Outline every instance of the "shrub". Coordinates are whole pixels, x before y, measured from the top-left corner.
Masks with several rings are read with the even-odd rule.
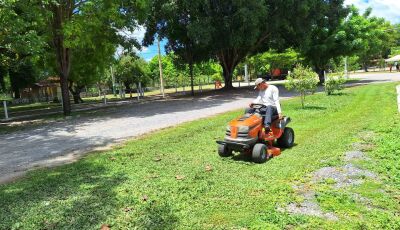
[[[339,74],[339,76],[326,76],[326,79],[324,85],[326,94],[329,95],[333,94],[335,91],[339,91],[343,89],[344,88],[344,84],[346,81],[342,74]]]
[[[218,81],[222,82],[223,80],[223,79],[220,73],[216,73],[212,75],[212,79],[214,82]]]
[[[291,73],[287,78],[288,81],[285,83],[285,87],[289,90],[294,90],[300,93],[301,98],[302,108],[304,108],[304,106],[305,96],[310,93],[314,93],[317,87],[319,81],[317,75],[311,68],[302,66],[303,65],[299,64],[294,68],[292,75]]]

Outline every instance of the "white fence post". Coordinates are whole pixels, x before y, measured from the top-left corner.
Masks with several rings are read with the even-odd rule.
[[[107,103],[107,99],[106,94],[107,96],[106,92],[103,92],[103,102],[105,106]]]
[[[5,117],[5,119],[9,119],[8,115],[7,106],[7,102],[5,99],[3,102]]]
[[[397,91],[397,96],[398,110],[400,113],[400,85],[399,85],[396,87]]]

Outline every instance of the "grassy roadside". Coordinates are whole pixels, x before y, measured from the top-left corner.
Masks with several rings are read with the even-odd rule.
[[[11,184],[0,186],[0,229],[99,229],[102,224],[107,224],[113,229],[217,229],[238,229],[242,228],[259,229],[303,228],[326,229],[400,229],[399,209],[400,170],[398,165],[400,144],[398,138],[400,130],[399,116],[396,112],[394,84],[390,83],[346,89],[342,95],[326,96],[320,93],[307,98],[308,109],[301,110],[298,98],[282,102],[284,110],[294,120],[290,126],[296,131],[296,146],[284,151],[282,155],[262,165],[254,164],[242,158],[222,159],[217,156],[215,140],[223,137],[226,122],[242,112],[237,111],[181,125],[177,127],[160,131],[129,142],[113,150],[89,155],[79,162],[49,170],[45,169],[30,173],[26,178]],[[339,220],[335,221],[317,217],[290,214],[279,209],[301,198],[295,192],[293,186],[299,183],[307,183],[312,173],[322,167],[341,165],[343,153],[350,148],[350,144],[356,141],[359,134],[367,131],[373,131],[377,136],[372,142],[376,145],[368,154],[372,161],[360,165],[378,174],[380,179],[363,178],[364,182],[361,186],[352,187],[350,191],[341,189],[335,190],[329,186],[329,181],[316,185],[318,202],[323,210],[335,213]],[[369,208],[350,197],[350,192],[356,192],[368,198],[372,204]]]

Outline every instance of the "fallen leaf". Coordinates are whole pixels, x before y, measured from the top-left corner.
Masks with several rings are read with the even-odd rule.
[[[177,175],[174,177],[178,180],[182,180],[186,177],[181,175]]]
[[[156,174],[152,174],[147,177],[151,179],[157,178],[160,176]]]
[[[103,226],[102,224],[100,230],[110,230],[110,228],[107,224],[103,224]]]
[[[156,157],[153,159],[156,163],[157,162],[161,161],[161,158],[160,157]]]
[[[125,207],[124,210],[125,212],[129,212],[133,209],[129,207]]]
[[[213,170],[211,165],[206,165],[205,168],[206,171],[212,171]]]
[[[109,158],[111,161],[115,161],[117,159],[115,157],[111,157]]]

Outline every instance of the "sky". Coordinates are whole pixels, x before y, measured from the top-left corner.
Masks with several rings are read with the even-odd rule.
[[[143,47],[141,51],[138,52],[139,56],[143,58],[147,61],[150,61],[154,56],[158,55],[158,49],[156,41],[154,41],[156,42],[152,45],[148,47]],[[145,31],[145,28],[141,26],[135,32],[134,30],[133,36],[137,38],[140,43],[143,39]],[[160,43],[160,47],[162,55],[165,54],[165,50],[166,40],[162,40]]]
[[[382,17],[389,21],[393,23],[400,23],[400,0],[345,0],[345,5],[349,5],[353,4],[363,12],[369,7],[372,7],[372,16]],[[147,61],[151,60],[151,58],[158,54],[157,42],[149,47],[145,47],[139,52],[139,56],[143,57]],[[142,40],[145,32],[145,27],[141,27],[132,34],[140,41]],[[164,39],[160,44],[162,54],[165,54],[164,45],[165,47],[166,42]]]
[[[373,16],[382,17],[389,21],[393,23],[400,23],[400,1],[398,0],[345,0],[345,5],[349,5],[352,4],[354,5],[362,11],[360,12],[364,12],[366,8],[371,7],[372,9],[372,14]]]

